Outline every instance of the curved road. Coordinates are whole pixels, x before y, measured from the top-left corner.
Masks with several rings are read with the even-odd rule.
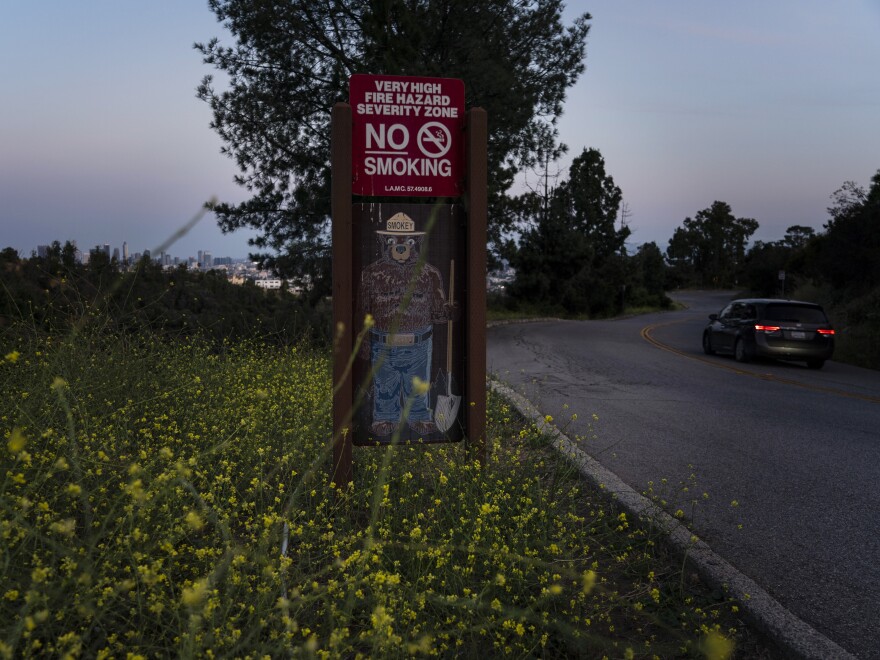
[[[860,658],[880,658],[880,373],[830,361],[818,372],[797,363],[763,361],[742,365],[727,357],[703,355],[699,341],[709,313],[719,311],[732,295],[716,292],[686,292],[674,296],[689,306],[687,310],[605,321],[547,321],[496,326],[488,331],[488,367],[491,374],[524,394],[571,437],[582,437],[581,447],[639,492],[647,490],[648,484],[691,518],[693,528],[714,550],[755,581],[800,618]],[[695,495],[700,500],[695,509],[689,504]],[[691,490],[683,494],[681,485],[691,483]],[[578,420],[566,422],[576,412]]]

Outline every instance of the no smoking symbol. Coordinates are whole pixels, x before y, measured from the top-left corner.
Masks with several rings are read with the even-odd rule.
[[[450,132],[448,128],[439,122],[430,122],[423,125],[418,132],[417,139],[418,146],[421,152],[426,156],[432,158],[439,158],[445,155],[451,147],[452,142]]]

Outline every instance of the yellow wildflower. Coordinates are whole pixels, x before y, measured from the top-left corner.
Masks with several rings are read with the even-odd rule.
[[[582,587],[583,593],[587,595],[591,593],[596,583],[597,576],[596,572],[592,570],[588,570],[583,574],[582,581]]]
[[[11,436],[8,442],[8,449],[11,453],[16,454],[22,451],[27,441],[21,429],[17,428],[13,428]]]
[[[189,607],[195,607],[201,604],[207,595],[208,587],[208,579],[202,579],[197,581],[190,587],[184,588],[181,596],[181,600],[183,604]]]
[[[31,579],[36,583],[40,583],[45,581],[49,576],[49,569],[42,567],[38,567],[32,570]]]
[[[190,511],[185,515],[185,520],[188,526],[197,531],[201,529],[204,525],[204,521],[198,513],[194,511]]]
[[[726,660],[732,656],[734,649],[734,642],[715,631],[710,631],[704,638],[702,642],[702,647],[707,660]]]
[[[416,376],[412,378],[413,390],[416,395],[423,395],[427,393],[430,387],[429,383]]]

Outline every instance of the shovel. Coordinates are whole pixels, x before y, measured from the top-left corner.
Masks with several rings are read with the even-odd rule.
[[[461,401],[461,397],[452,394],[452,357],[453,323],[451,316],[447,323],[447,345],[446,350],[447,354],[446,369],[446,394],[438,394],[434,414],[434,421],[437,428],[442,432],[446,432],[453,424],[457,417]],[[450,276],[448,301],[451,309],[453,304],[454,278],[454,260],[450,261]]]

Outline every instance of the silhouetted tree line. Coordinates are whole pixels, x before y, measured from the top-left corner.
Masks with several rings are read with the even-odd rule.
[[[672,302],[665,294],[665,266],[662,253],[655,243],[644,244],[635,255],[627,255],[625,241],[631,233],[622,216],[619,226],[617,220],[622,204],[622,192],[605,169],[605,162],[599,151],[591,148],[583,151],[571,164],[568,179],[551,189],[529,192],[515,199],[508,207],[513,217],[509,223],[519,229],[519,241],[508,240],[504,250],[517,275],[506,292],[497,303],[512,309],[548,314],[606,316],[617,314],[626,307],[668,307]]]
[[[687,218],[670,239],[666,254],[669,267],[668,282],[674,286],[696,286],[746,289],[758,295],[770,296],[788,294],[805,286],[826,289],[828,298],[836,303],[865,296],[880,285],[880,170],[873,177],[871,187],[867,189],[848,181],[832,195],[833,204],[828,209],[830,219],[824,226],[824,232],[817,233],[812,227],[797,225],[790,226],[781,240],[768,242],[758,241],[747,250],[748,239],[759,226],[756,220],[734,217],[729,204],[717,201],[709,208],[696,213],[695,219]]]
[[[254,338],[289,345],[303,340],[326,345],[330,340],[331,315],[329,302],[294,295],[287,290],[265,291],[249,281],[242,285],[232,285],[221,271],[196,272],[183,267],[167,270],[146,258],[126,269],[100,252],[93,253],[87,265],[76,263],[74,246],[68,242],[62,246],[56,240],[44,257],[21,258],[11,247],[0,252],[0,335],[13,332],[66,332],[80,326],[98,324],[102,330],[125,333],[149,332],[171,337],[200,336],[214,342],[235,341]]]
[[[629,255],[624,245],[629,233],[621,190],[614,183],[598,150],[586,149],[572,163],[567,180],[551,188],[529,192],[514,199],[508,206],[509,224],[518,230],[518,240],[509,239],[503,251],[517,274],[505,293],[491,299],[494,304],[516,310],[550,314],[604,316],[615,314],[628,307],[667,307],[670,303],[664,292],[687,287],[735,289],[761,296],[797,297],[823,303],[842,332],[844,351],[858,352],[880,367],[880,349],[871,338],[880,335],[880,170],[875,174],[868,189],[848,181],[831,196],[833,201],[823,233],[802,225],[792,225],[779,241],[748,243],[760,224],[755,219],[736,217],[729,204],[720,200],[683,221],[671,237],[664,255],[654,242],[645,244]]]

